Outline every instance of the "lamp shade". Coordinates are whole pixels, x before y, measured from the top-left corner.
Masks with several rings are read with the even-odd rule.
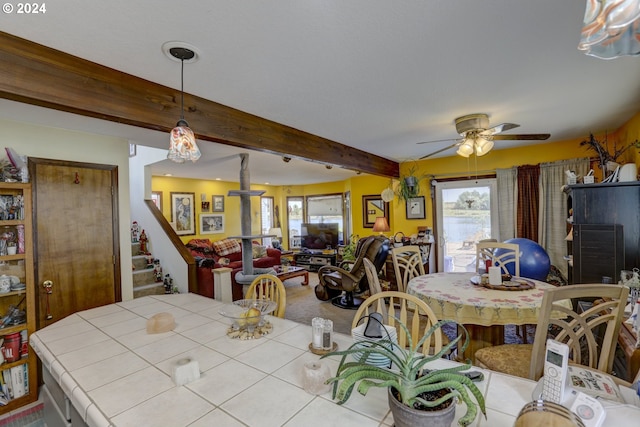
[[[381,233],[390,231],[390,228],[387,221],[386,217],[376,217],[375,223],[374,223],[373,227],[373,231],[375,232],[379,232]]]
[[[188,126],[187,122],[183,120],[180,120],[175,128],[171,131],[170,138],[170,149],[167,158],[177,163],[183,163],[187,160],[196,161],[202,156],[197,145],[193,131]]]
[[[493,141],[482,137],[478,137],[475,141],[475,147],[476,155],[478,156],[482,156],[486,154],[492,149],[494,145]]]
[[[281,228],[271,228],[269,229],[269,233],[270,235],[274,235],[278,238],[282,238],[282,232]]]
[[[459,155],[467,158],[473,153],[474,149],[474,144],[473,140],[469,139],[465,139],[465,140],[462,145],[458,148],[457,153]]]

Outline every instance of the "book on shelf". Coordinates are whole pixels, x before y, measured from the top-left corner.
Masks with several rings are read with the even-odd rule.
[[[19,366],[14,366],[10,368],[13,393],[13,399],[21,397],[25,395],[24,370],[24,365],[17,365]]]
[[[10,399],[13,399],[12,381],[10,369],[6,369],[2,371],[2,390],[5,395]]]

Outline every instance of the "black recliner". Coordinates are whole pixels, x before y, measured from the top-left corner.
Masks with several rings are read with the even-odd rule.
[[[354,294],[364,292],[368,287],[363,259],[368,258],[379,272],[387,258],[390,247],[390,243],[387,237],[380,235],[366,237],[359,240],[357,246],[354,261],[346,261],[337,266],[324,266],[319,269],[318,274],[320,283],[316,286],[315,291],[317,298],[324,301],[331,300],[333,304],[339,307],[349,309],[357,309],[362,304],[362,299],[355,297]]]

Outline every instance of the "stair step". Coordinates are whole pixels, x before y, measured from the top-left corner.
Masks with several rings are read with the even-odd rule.
[[[152,269],[146,269],[144,270],[136,270],[132,272],[133,279],[133,283],[134,287],[140,285],[157,282],[155,280],[155,275]],[[161,283],[160,281],[156,283]]]
[[[136,272],[138,270],[142,270],[147,269],[147,256],[145,255],[135,255],[137,256],[132,256],[132,263],[135,268]]]
[[[163,283],[149,283],[151,284],[146,284],[138,286],[134,286],[133,293],[134,298],[137,298],[150,295],[158,295],[165,294],[165,289]]]

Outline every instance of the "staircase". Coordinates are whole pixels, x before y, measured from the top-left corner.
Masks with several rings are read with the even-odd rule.
[[[132,243],[132,253],[133,277],[133,294],[134,298],[151,295],[156,295],[165,294],[165,289],[162,282],[156,282],[156,280],[153,268],[147,268],[147,260],[150,255],[140,254],[140,242]]]

